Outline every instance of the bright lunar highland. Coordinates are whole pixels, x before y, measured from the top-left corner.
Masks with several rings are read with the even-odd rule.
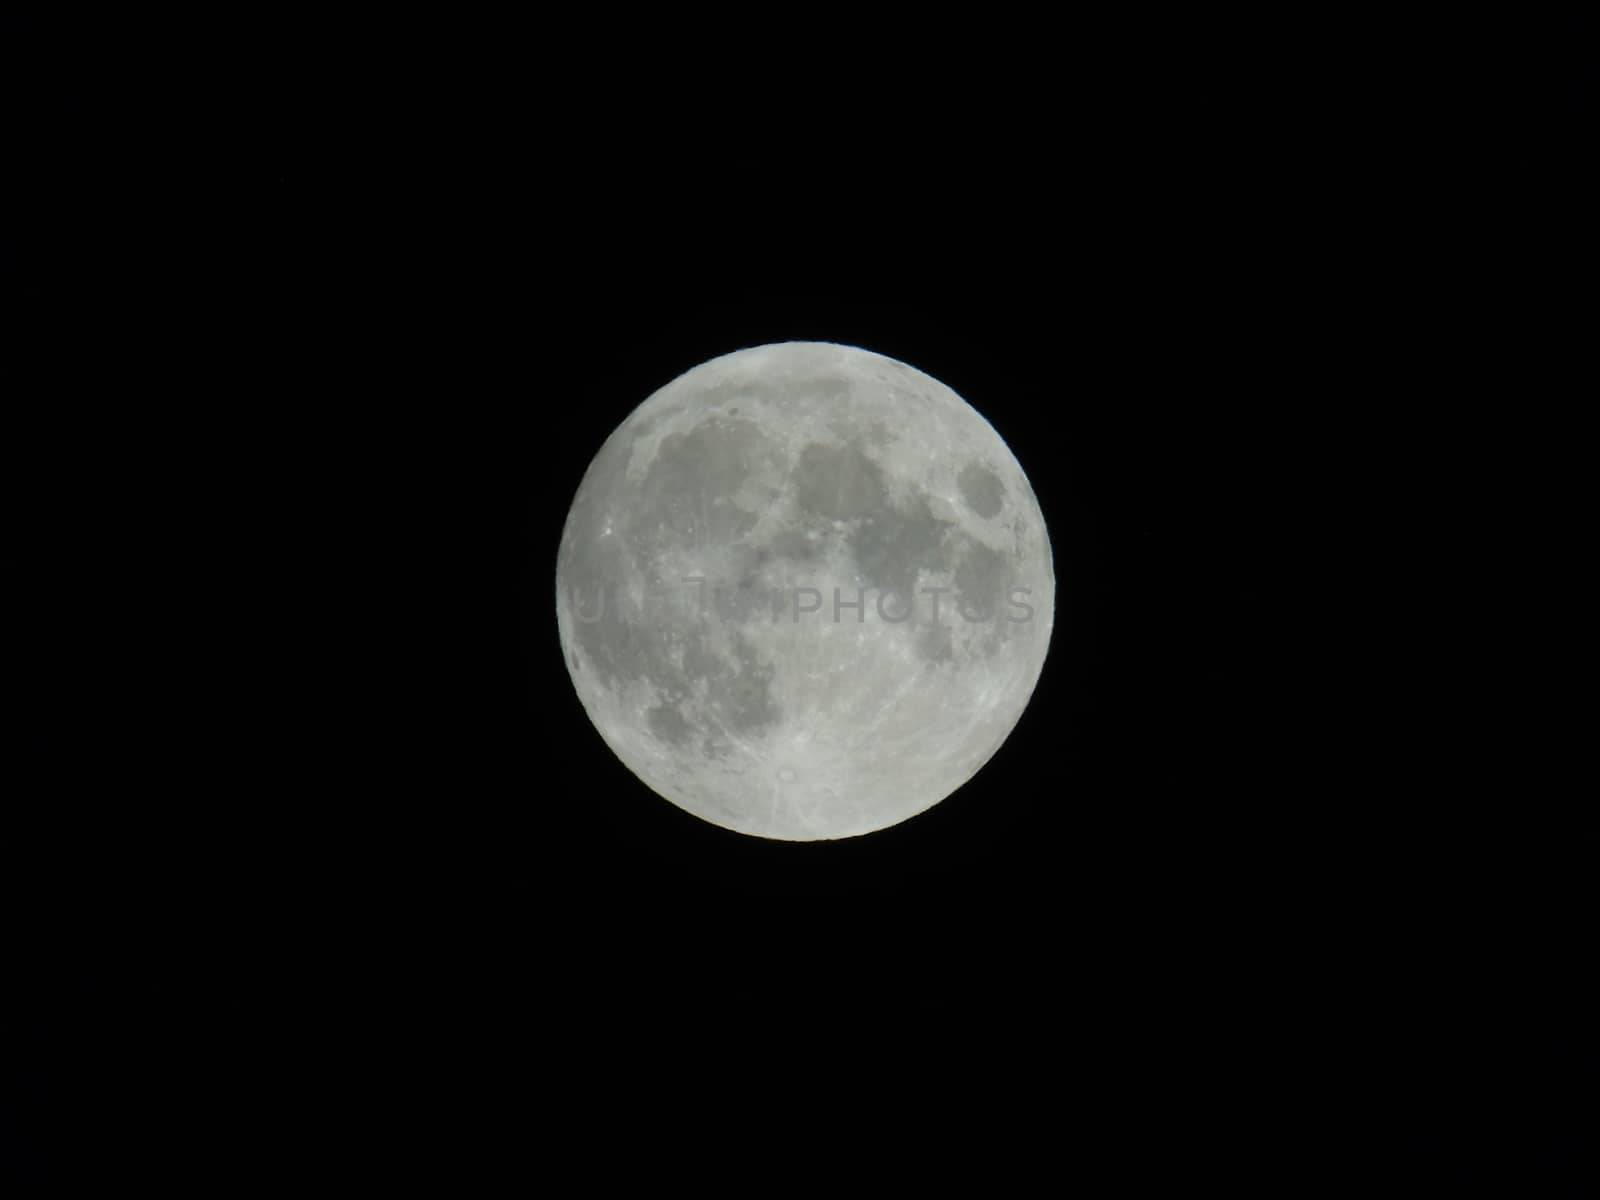
[[[1048,536],[1038,502],[1017,460],[991,425],[950,388],[904,363],[862,349],[829,343],[789,342],[741,350],[696,366],[649,397],[605,441],[582,479],[562,533],[556,576],[558,629],[567,666],[587,715],[619,759],[657,794],[708,822],[748,835],[797,841],[843,838],[882,830],[934,806],[972,777],[1005,741],[1027,706],[1045,660],[1054,612],[1054,580]]]

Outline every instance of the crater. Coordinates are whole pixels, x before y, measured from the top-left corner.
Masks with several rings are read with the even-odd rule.
[[[980,463],[973,462],[964,467],[958,476],[957,483],[964,500],[969,508],[983,518],[992,518],[999,513],[1003,505],[1005,490],[999,478],[988,468]]]
[[[1000,603],[1006,595],[1009,578],[1005,555],[979,543],[972,542],[965,549],[955,572],[954,581],[958,602],[965,616],[969,614],[976,620],[995,620],[1000,614]]]
[[[812,528],[788,528],[774,534],[767,545],[771,555],[762,555],[763,563],[770,558],[808,564],[816,561],[820,558],[822,538],[819,530]]]
[[[760,657],[752,645],[742,636],[735,636],[736,669],[731,673],[720,674],[709,681],[709,701],[725,729],[741,734],[751,734],[771,727],[779,721],[781,714],[772,693],[772,682],[775,675],[774,667]]]
[[[670,703],[688,696],[693,681],[726,673],[729,665],[708,647],[706,630],[683,619],[682,605],[660,603],[642,610],[626,602],[619,581],[628,577],[629,559],[619,546],[603,543],[588,555],[568,562],[561,582],[574,640],[573,657],[595,684],[612,691],[628,681],[651,680],[662,699]]]
[[[947,561],[944,557],[947,535],[953,524],[933,516],[925,498],[920,497],[907,508],[884,507],[865,518],[849,535],[848,542],[863,575],[870,586],[906,597],[914,596],[917,573],[920,569],[934,569]]]
[[[917,649],[920,655],[931,664],[953,661],[954,657],[953,640],[950,626],[942,624],[930,625],[920,631],[917,637]]]
[[[660,705],[649,710],[647,717],[649,728],[657,739],[675,746],[683,746],[689,739],[692,732],[691,727],[679,708],[667,705]]]
[[[738,506],[734,499],[742,485],[772,453],[772,446],[754,423],[740,417],[711,417],[688,431],[664,437],[647,469],[636,496],[629,501],[629,511],[635,514],[630,531],[637,544],[723,544],[748,532],[758,516]]]
[[[810,443],[802,450],[793,472],[798,506],[804,511],[819,514],[830,519],[845,520],[866,516],[884,505],[886,494],[881,469],[857,447]]]

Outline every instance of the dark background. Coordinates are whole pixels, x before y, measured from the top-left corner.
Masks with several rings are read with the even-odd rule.
[[[13,852],[24,1013],[12,1123],[28,1179],[318,1169],[528,1180],[635,1159],[664,1178],[701,1178],[731,1145],[795,1171],[861,1146],[927,1166],[1139,1179],[1222,1169],[1286,1180],[1409,1149],[1421,1180],[1483,1177],[1443,1097],[1490,1093],[1503,1070],[1542,1081],[1520,1170],[1571,1178],[1578,1112],[1557,1098],[1592,1079],[1593,1058],[1561,1019],[1583,886],[1563,806],[1509,779],[1441,715],[1440,618],[1412,589],[1431,570],[1426,470],[1523,345],[1506,324],[1488,347],[1462,324],[1464,290],[1492,270],[1457,201],[1499,151],[1528,171],[1563,159],[1593,73],[1517,74],[1481,109],[1485,151],[1465,157],[1404,70],[1378,98],[1286,54],[1242,70],[1137,39],[1111,61],[1080,53],[1007,94],[888,80],[870,115],[778,110],[728,125],[726,96],[643,85],[616,118],[591,86],[473,63],[312,104],[284,77],[167,152],[115,156],[129,130],[71,88],[55,100],[108,165],[80,176],[39,171],[40,214],[12,227],[37,399],[16,421],[14,579],[21,742],[39,751]],[[601,440],[657,387],[715,354],[788,338],[844,341],[901,359],[949,384],[992,422],[1028,471],[1050,527],[1059,597],[1046,672],[1017,730],[975,780],[919,818],[867,838],[803,846],[739,837],[684,815],[628,775],[587,722],[562,665],[552,611],[555,548],[568,503]],[[1446,783],[1441,753],[1473,778]]]

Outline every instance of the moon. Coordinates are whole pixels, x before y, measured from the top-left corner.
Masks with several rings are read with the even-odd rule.
[[[659,796],[712,824],[748,835],[791,842],[847,838],[886,829],[929,809],[972,778],[1011,734],[1031,697],[1046,658],[1054,614],[1054,575],[1045,519],[1024,471],[995,429],[948,386],[904,363],[861,348],[822,342],[787,342],[740,350],[693,367],[642,402],[603,443],[582,479],[563,528],[555,575],[559,638],[576,693],[597,731],[624,765]]]

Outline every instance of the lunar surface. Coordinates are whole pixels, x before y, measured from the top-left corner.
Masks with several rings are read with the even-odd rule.
[[[558,629],[571,679],[595,728],[623,763],[657,794],[710,823],[753,836],[798,841],[843,838],[882,830],[930,808],[973,777],[1015,728],[1040,675],[1053,625],[1054,581],[1049,543],[1039,505],[1019,463],[990,424],[947,386],[901,362],[853,346],[795,342],[745,349],[696,366],[649,397],[606,439],[583,478],[564,527],[556,571]]]

